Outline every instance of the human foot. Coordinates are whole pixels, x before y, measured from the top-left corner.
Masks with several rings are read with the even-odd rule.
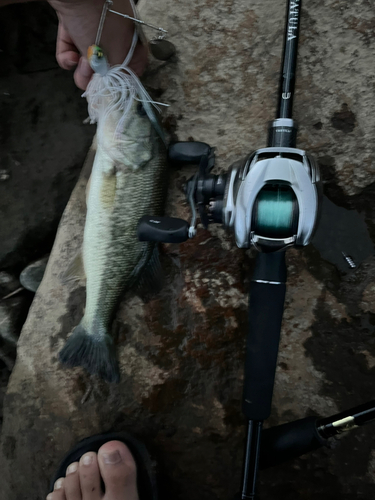
[[[55,482],[54,491],[47,496],[47,500],[138,500],[136,463],[130,451],[126,445],[119,441],[109,441],[100,447],[97,454],[93,452],[84,453],[79,462],[74,462],[69,465],[66,471],[66,477],[61,477]],[[105,486],[105,494],[101,489],[101,478]]]

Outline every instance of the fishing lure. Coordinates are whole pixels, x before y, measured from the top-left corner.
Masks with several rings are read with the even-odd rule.
[[[129,67],[138,39],[144,40],[145,36],[140,28],[134,30],[131,46],[128,54],[122,64],[111,67],[100,45],[100,41],[106,15],[108,11],[127,17],[139,23],[147,24],[139,20],[134,3],[130,0],[133,11],[134,18],[109,9],[112,4],[111,0],[106,0],[103,9],[99,24],[95,43],[88,48],[87,58],[94,74],[83,96],[87,98],[90,123],[98,123],[98,142],[102,138],[101,130],[110,114],[116,111],[121,111],[121,117],[117,125],[115,135],[118,136],[123,127],[134,100],[152,105],[144,107],[145,111],[165,143],[163,134],[158,121],[152,111],[152,106],[160,111],[159,106],[168,106],[164,103],[153,101],[135,73]],[[154,28],[166,32],[166,30],[149,25]]]

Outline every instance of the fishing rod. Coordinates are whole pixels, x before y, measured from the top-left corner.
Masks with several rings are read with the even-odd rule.
[[[267,429],[262,432],[262,449],[260,455],[260,469],[264,469],[284,462],[293,459],[327,445],[329,439],[365,425],[375,421],[375,400],[372,401],[331,416],[323,418],[315,416],[308,417]]]
[[[270,415],[285,296],[287,275],[285,260],[286,250],[291,247],[301,248],[309,244],[312,238],[317,224],[321,192],[320,175],[315,161],[307,152],[296,147],[297,127],[292,115],[300,24],[301,0],[288,0],[283,54],[276,117],[270,124],[267,147],[256,150],[232,165],[228,173],[217,175],[210,173],[215,165],[215,149],[203,142],[179,142],[169,145],[169,160],[174,165],[193,164],[199,165],[197,172],[186,184],[186,197],[192,213],[190,222],[180,219],[168,217],[144,216],[138,224],[138,238],[142,241],[181,243],[196,235],[198,212],[201,222],[206,229],[210,223],[218,223],[234,233],[236,243],[239,248],[253,247],[258,251],[250,286],[249,313],[249,331],[247,335],[242,409],[248,423],[241,498],[251,500],[256,498],[257,475],[261,458],[262,424]],[[339,428],[332,423],[322,421],[314,432],[323,441],[330,432],[335,432]],[[297,429],[297,424],[290,424],[292,429]]]

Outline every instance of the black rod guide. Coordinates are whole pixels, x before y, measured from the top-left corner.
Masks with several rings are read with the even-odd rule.
[[[375,399],[367,403],[350,409],[339,413],[330,417],[324,418],[317,421],[317,429],[319,434],[324,438],[328,438],[353,429],[371,422],[375,420]]]

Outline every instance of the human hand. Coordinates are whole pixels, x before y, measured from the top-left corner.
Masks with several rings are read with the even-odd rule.
[[[103,7],[105,0],[48,0],[52,7],[56,10],[59,20],[56,55],[58,63],[62,68],[70,70],[76,68],[74,75],[75,84],[85,91],[93,73],[86,57],[88,47],[94,44]],[[134,29],[134,22],[108,12],[105,21],[100,44],[108,60],[111,65],[121,64],[127,55],[131,45]],[[129,66],[139,77],[143,72],[147,64],[148,50],[139,41]],[[128,0],[115,0],[114,9],[122,13],[133,16],[132,8]]]

